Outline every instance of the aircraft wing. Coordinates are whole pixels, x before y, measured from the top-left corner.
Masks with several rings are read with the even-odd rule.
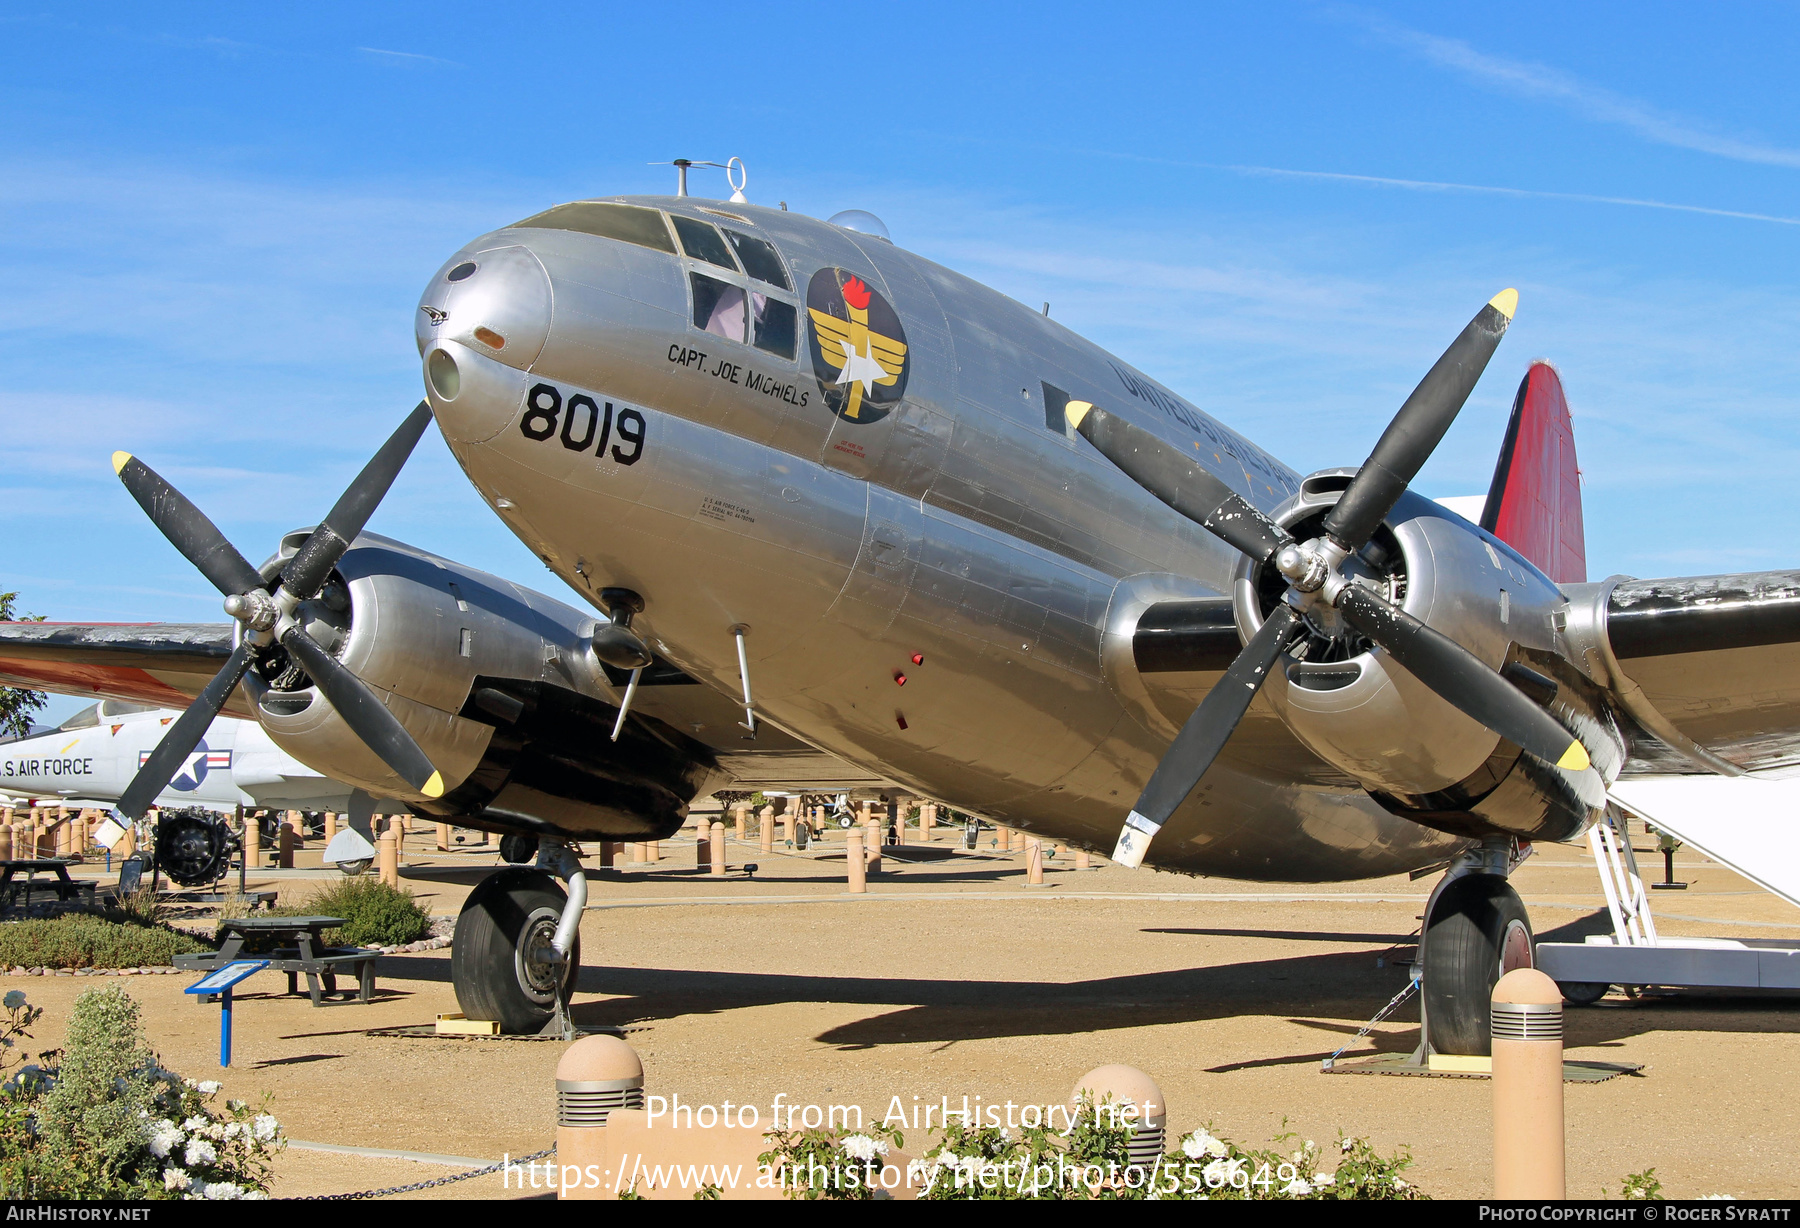
[[[1800,570],[1703,577],[1620,582],[1606,598],[1605,628],[1613,690],[1645,736],[1634,737],[1626,774],[1703,772],[1708,754],[1744,772],[1770,772],[1800,766]]]
[[[94,624],[21,622],[0,624],[0,684],[72,695],[93,695],[164,707],[185,708],[230,655],[233,645],[233,624]],[[240,688],[223,709],[227,715],[251,719],[249,704]]]

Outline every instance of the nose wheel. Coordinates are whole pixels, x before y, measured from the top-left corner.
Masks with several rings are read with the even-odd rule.
[[[559,999],[565,1011],[581,964],[578,936],[566,961],[555,959],[552,942],[568,896],[552,875],[533,868],[508,868],[486,878],[471,893],[458,917],[452,950],[452,978],[459,1008],[469,1019],[498,1021],[506,1034],[539,1032],[557,1012]]]

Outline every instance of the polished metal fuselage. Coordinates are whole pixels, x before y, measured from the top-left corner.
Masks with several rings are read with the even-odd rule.
[[[604,586],[633,588],[648,602],[636,625],[658,653],[723,694],[740,690],[735,628],[743,626],[758,717],[911,791],[1047,837],[1106,850],[1181,718],[1211,681],[1195,674],[1151,682],[1121,665],[1134,615],[1153,599],[1229,595],[1239,556],[1137,487],[1045,413],[1052,390],[1126,414],[1179,443],[1255,505],[1271,511],[1299,491],[1298,475],[1168,390],[1038,312],[885,241],[778,210],[732,205],[724,218],[690,198],[631,198],[633,203],[729,226],[770,240],[785,259],[794,293],[752,287],[797,305],[803,337],[792,361],[695,327],[688,274],[721,271],[686,257],[570,230],[507,227],[468,244],[430,282],[417,319],[421,353],[447,352],[460,373],[453,397],[426,381],[433,409],[452,450],[489,505],[566,582],[595,601]],[[1149,860],[1165,868],[1251,879],[1332,880],[1387,874],[1444,860],[1460,841],[1386,812],[1359,788],[1293,767],[1316,762],[1261,700],[1236,740],[1160,836]],[[806,284],[820,268],[846,269],[887,299],[904,325],[909,365],[903,399],[879,420],[854,421],[829,409],[806,346]],[[592,451],[586,430],[535,438],[521,427],[529,394],[549,384],[562,404],[586,394],[614,420],[628,408],[643,415],[643,443],[629,463]],[[479,271],[455,283],[445,273],[467,262]],[[506,338],[499,350],[481,343],[478,328]]]

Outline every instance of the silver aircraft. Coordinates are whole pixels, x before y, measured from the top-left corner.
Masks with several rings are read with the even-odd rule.
[[[120,799],[180,711],[108,698],[81,710],[51,730],[0,743],[0,794],[23,799],[43,799],[111,805]],[[257,722],[219,716],[190,751],[152,804],[158,807],[196,807],[229,812],[239,805],[273,809],[348,810],[352,789],[321,774],[277,747]]]
[[[230,625],[180,628],[9,627],[0,641],[0,678],[28,686],[78,672],[89,689],[131,699],[198,695],[121,805],[141,808],[219,710],[253,717],[277,745],[321,771],[429,815],[538,840],[537,866],[504,869],[477,887],[459,921],[453,975],[464,1012],[527,1029],[558,1015],[580,961],[575,930],[587,888],[573,841],[667,836],[698,794],[762,779],[918,794],[1036,834],[1169,870],[1256,880],[1345,880],[1444,867],[1422,941],[1429,1041],[1445,1052],[1487,1052],[1487,991],[1502,969],[1531,961],[1530,922],[1505,877],[1532,841],[1574,839],[1603,814],[1610,782],[1626,771],[1744,772],[1792,766],[1800,749],[1800,574],[1585,583],[1579,516],[1566,414],[1519,426],[1553,375],[1527,374],[1488,508],[1537,524],[1535,556],[1407,489],[1478,380],[1517,306],[1511,290],[1482,307],[1400,409],[1363,466],[1302,475],[1176,393],[1036,311],[895,245],[868,214],[832,219],[681,195],[566,203],[468,242],[428,280],[415,320],[427,397],[318,526],[293,533],[257,568],[140,459],[114,456],[126,488],[224,597]],[[431,419],[493,511],[601,617],[361,529]]]

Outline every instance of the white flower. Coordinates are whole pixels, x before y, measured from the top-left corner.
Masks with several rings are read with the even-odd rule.
[[[166,1158],[173,1148],[184,1141],[184,1134],[171,1122],[165,1119],[157,1121],[152,1127],[148,1140],[148,1147],[152,1155],[159,1159]]]
[[[1331,1172],[1316,1173],[1312,1181],[1316,1186],[1327,1187],[1335,1184],[1335,1174]]]
[[[1316,1144],[1313,1140],[1308,1139],[1305,1144],[1305,1150],[1309,1152],[1313,1151],[1317,1149]]]
[[[1237,1166],[1237,1162],[1223,1159],[1215,1159],[1202,1169],[1202,1177],[1208,1186],[1216,1188],[1222,1185],[1229,1184],[1231,1176]]]
[[[216,1094],[221,1090],[222,1084],[217,1081],[202,1081],[195,1085],[197,1089],[201,1094],[209,1096]]]
[[[1297,1177],[1282,1188],[1281,1193],[1294,1197],[1306,1197],[1312,1193],[1312,1186],[1304,1180]]]
[[[886,1143],[862,1134],[847,1135],[839,1145],[845,1153],[853,1158],[866,1163],[874,1160],[878,1157],[886,1155],[889,1149]]]
[[[1203,1129],[1195,1132],[1182,1142],[1182,1151],[1189,1159],[1197,1159],[1203,1155],[1219,1158],[1226,1154],[1226,1148],[1222,1141]]]
[[[261,1114],[256,1117],[252,1124],[254,1136],[258,1141],[267,1142],[274,1139],[279,1129],[278,1121],[274,1116],[267,1114]]]
[[[210,1118],[200,1115],[188,1117],[181,1125],[182,1130],[192,1133],[202,1131],[210,1122]]]
[[[191,1180],[188,1174],[180,1168],[171,1166],[164,1171],[163,1180],[165,1189],[171,1191],[184,1190],[190,1187]]]
[[[239,1186],[230,1182],[207,1183],[204,1192],[205,1199],[214,1200],[236,1200],[243,1198],[244,1190]]]
[[[270,1196],[265,1192],[258,1190],[248,1190],[242,1196],[243,1200],[269,1200]]]
[[[952,1167],[958,1166],[961,1162],[957,1154],[946,1148],[941,1150],[934,1158],[936,1163]]]
[[[1342,1152],[1349,1152],[1354,1147],[1354,1139],[1345,1138],[1339,1141]]]
[[[196,1138],[189,1141],[184,1154],[186,1164],[192,1169],[214,1163],[217,1159],[217,1152],[211,1143],[203,1139]]]
[[[1292,1162],[1297,1165],[1304,1162],[1304,1152],[1297,1150],[1291,1156]]]
[[[1398,1190],[1402,1190],[1407,1188],[1407,1183],[1397,1176],[1392,1179],[1393,1187]]]

